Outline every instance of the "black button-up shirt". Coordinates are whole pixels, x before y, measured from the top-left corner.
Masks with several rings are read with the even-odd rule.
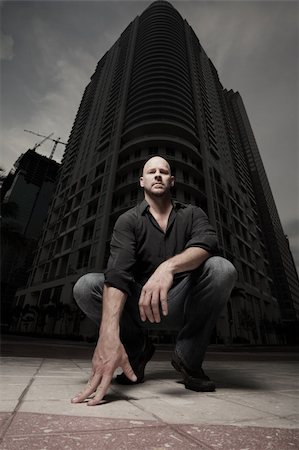
[[[140,204],[121,215],[116,221],[110,245],[110,256],[105,274],[105,282],[110,285],[130,295],[133,282],[143,285],[161,263],[190,247],[199,247],[207,251],[211,254],[215,254],[218,250],[215,230],[210,224],[206,215],[201,208],[191,205],[187,205],[177,202],[173,202],[173,208],[169,217],[166,232],[162,230],[150,212],[148,203],[144,200]]]

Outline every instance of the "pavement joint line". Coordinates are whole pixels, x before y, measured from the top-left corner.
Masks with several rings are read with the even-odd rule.
[[[0,444],[2,443],[9,428],[13,420],[21,406],[23,402],[23,399],[29,390],[31,386],[34,381],[37,374],[41,368],[42,365],[45,359],[43,358],[40,363],[35,372],[29,381],[27,385],[19,397],[18,402],[10,416],[7,421],[3,427],[3,428],[0,435]]]
[[[79,365],[75,360],[71,359],[72,363],[82,371],[83,370],[85,369],[81,369],[83,368],[79,366]]]
[[[134,403],[134,402],[138,402],[138,398],[137,400],[132,400],[128,398],[128,400],[127,401],[135,407],[136,407],[143,412],[149,413],[150,414],[157,419],[158,422],[163,424],[166,425],[170,425],[158,416],[152,412],[148,411],[145,407],[141,407],[140,405]]]
[[[105,432],[105,433],[119,431],[135,430],[162,429],[166,427],[162,425],[154,425],[152,426],[127,427],[113,428],[98,429],[72,430],[56,431],[52,432],[42,433],[36,433],[32,434],[31,432],[18,434],[12,434],[7,436],[12,437],[25,437],[29,435],[35,437],[56,436],[68,434],[68,435],[96,433],[100,433]],[[75,416],[81,418],[83,416]],[[117,421],[120,419],[112,419]],[[72,415],[68,417],[73,417]],[[42,413],[37,413],[40,414]],[[128,421],[129,423],[129,418]]]
[[[227,427],[227,426],[243,428],[247,427],[249,428],[256,427],[262,429],[274,428],[284,430],[292,430],[296,428],[294,428],[279,426],[268,426],[252,425],[248,425],[248,422],[256,421],[261,420],[267,418],[273,418],[270,416],[261,416],[254,419],[241,419],[237,421],[229,421],[231,420],[224,421],[222,420],[210,422],[199,422],[191,424],[191,425],[200,427],[203,426],[223,426]],[[180,425],[185,425],[184,423]]]
[[[201,444],[206,449],[216,450],[215,449],[215,447],[213,447],[208,444],[200,439],[198,439],[195,437],[180,429],[179,426],[182,426],[178,424],[168,424],[169,427],[178,434],[186,439],[186,438],[190,441],[195,444]]]

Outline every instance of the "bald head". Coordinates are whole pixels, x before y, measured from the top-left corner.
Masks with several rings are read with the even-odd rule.
[[[144,175],[149,170],[156,167],[167,168],[167,169],[170,175],[171,173],[171,169],[169,164],[167,160],[159,156],[155,156],[151,158],[145,163],[142,173]]]
[[[170,199],[170,189],[174,184],[174,178],[171,174],[170,164],[163,158],[159,156],[154,156],[147,161],[144,166],[142,175],[140,178],[140,186],[144,188],[144,190],[146,201],[150,198],[157,197],[162,197]]]

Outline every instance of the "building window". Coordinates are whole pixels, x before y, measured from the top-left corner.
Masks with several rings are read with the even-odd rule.
[[[72,246],[74,236],[74,232],[70,232],[72,233],[67,234],[64,247],[64,250],[71,248]]]
[[[158,148],[156,147],[149,147],[148,152],[149,155],[154,155],[158,154]]]
[[[50,273],[50,279],[51,279],[55,278],[56,274],[57,267],[58,261],[58,259],[56,259],[52,261]]]
[[[51,298],[51,293],[52,289],[51,288],[47,288],[42,291],[40,297],[39,306],[45,305],[49,303]]]
[[[83,233],[83,237],[82,242],[84,242],[88,240],[91,240],[93,236],[95,221],[84,226]]]
[[[105,162],[97,166],[95,173],[95,178],[96,178],[104,173],[105,167]]]
[[[184,200],[186,203],[190,203],[191,199],[191,195],[187,192],[184,192]]]
[[[66,273],[67,267],[69,256],[70,255],[66,255],[62,257],[59,262],[59,272],[58,274],[60,277],[65,275]]]
[[[92,197],[97,194],[100,193],[102,184],[101,180],[99,180],[97,181],[92,184],[91,191],[91,197]]]
[[[132,202],[137,200],[138,194],[138,189],[133,189],[135,190],[132,190],[130,195],[130,199]]]
[[[98,199],[96,199],[88,204],[86,218],[90,217],[96,214],[97,210],[98,203]]]
[[[70,195],[73,195],[75,193],[76,189],[76,183],[72,185],[70,191]]]
[[[127,174],[126,174],[122,176],[121,179],[121,183],[126,183],[128,176]]]
[[[23,307],[25,300],[25,295],[21,295],[18,299],[17,302],[17,306],[21,308]]]
[[[49,263],[45,264],[43,271],[42,280],[42,281],[46,281],[48,277],[50,265],[50,263]]]
[[[140,175],[140,171],[141,170],[138,169],[134,170],[132,176],[133,174],[133,179],[134,181],[138,181]]]
[[[60,233],[64,232],[67,228],[68,221],[68,217],[64,219],[63,220],[61,223],[60,229]],[[70,211],[69,209],[68,212]]]
[[[64,211],[66,215],[70,210],[71,212],[72,206],[73,199],[70,199],[66,204],[65,209],[65,211]],[[60,211],[63,212],[63,208],[62,207]]]
[[[75,213],[71,215],[70,220],[69,227],[74,227],[76,225],[78,217],[78,211],[76,212]]]
[[[79,253],[77,267],[79,269],[88,266],[89,257],[90,253],[90,246],[89,246],[80,250]]]
[[[166,148],[166,155],[171,157],[175,157],[175,150],[171,148]]]
[[[221,177],[219,172],[214,168],[214,170],[213,168],[214,178],[217,183],[221,185]]]
[[[54,303],[58,303],[60,300],[61,295],[63,286],[57,286],[53,289],[51,301]]]
[[[60,253],[62,248],[63,238],[64,237],[62,237],[58,239],[56,245],[55,253]]]
[[[82,189],[85,185],[86,183],[87,177],[86,175],[80,179],[79,188],[80,189]]]
[[[82,198],[82,192],[76,196],[74,202],[73,208],[75,208],[80,205]]]
[[[188,173],[184,171],[183,173],[183,177],[184,183],[187,183],[188,185],[189,181],[189,174]]]

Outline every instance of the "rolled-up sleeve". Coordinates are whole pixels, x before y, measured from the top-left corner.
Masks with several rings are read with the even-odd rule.
[[[201,208],[197,207],[192,207],[192,213],[191,211],[192,219],[192,223],[190,237],[185,246],[185,249],[192,247],[199,247],[207,251],[212,255],[217,254],[219,250],[218,247],[218,241],[217,236],[215,230],[210,223],[207,216]]]
[[[126,293],[130,296],[132,283],[134,279],[132,272],[133,267],[136,262],[136,241],[134,227],[134,219],[126,213],[119,217],[115,224],[110,246],[110,255],[105,273],[105,283]]]

